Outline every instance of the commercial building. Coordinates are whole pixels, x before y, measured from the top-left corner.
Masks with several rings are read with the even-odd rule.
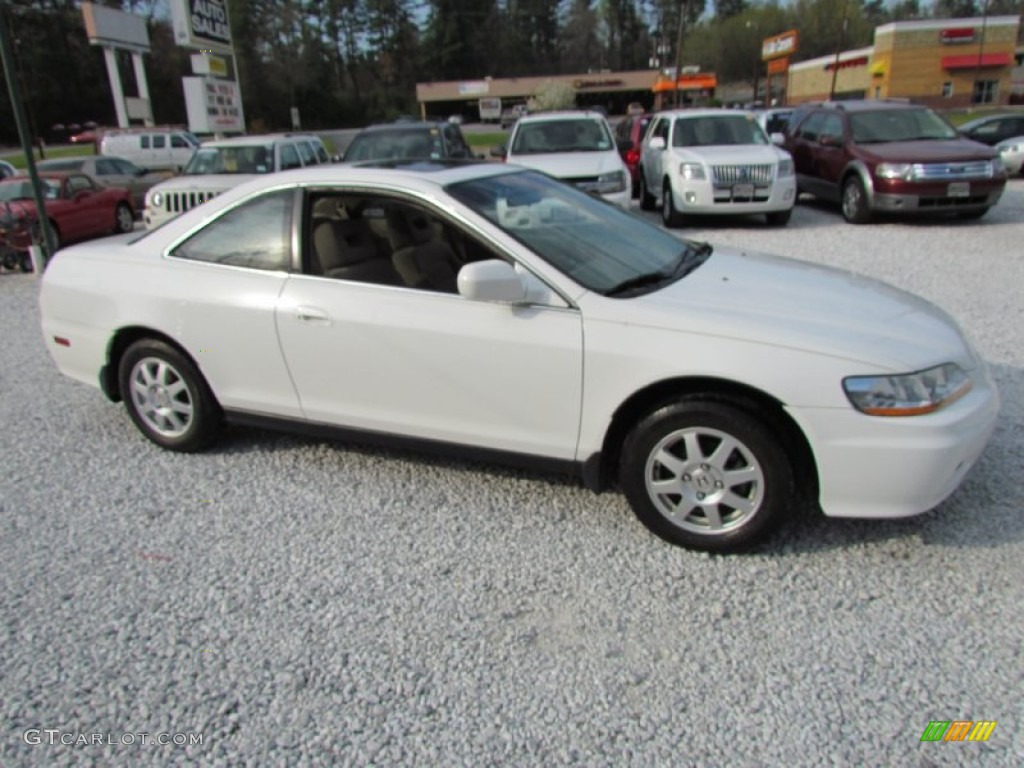
[[[990,104],[1024,103],[1024,70],[1017,44],[1020,16],[997,16],[985,18],[915,20],[889,23],[876,28],[873,46],[791,64],[789,68],[786,99],[788,103],[827,99],[833,91],[836,98],[905,98],[937,108],[959,108],[981,103]]]

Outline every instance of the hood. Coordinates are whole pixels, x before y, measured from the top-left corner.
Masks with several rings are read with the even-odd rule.
[[[991,148],[980,143],[964,139],[953,139],[949,140],[925,140],[856,145],[856,150],[862,157],[880,162],[917,163],[926,163],[986,160],[993,158],[997,153]]]
[[[594,177],[617,171],[628,172],[617,150],[612,149],[605,151],[529,154],[510,155],[509,162],[541,171],[558,178]]]
[[[754,165],[775,164],[781,158],[789,158],[789,153],[773,145],[724,145],[726,146],[672,147],[673,155],[680,160],[693,160],[705,162],[714,165]]]
[[[226,190],[260,177],[260,174],[208,174],[206,175],[184,176],[176,176],[151,188],[150,193],[157,192],[165,193],[218,190]]]
[[[968,371],[979,364],[952,317],[925,300],[884,283],[848,272],[780,257],[717,248],[708,260],[691,274],[661,290],[632,299],[607,301],[623,304],[621,321],[647,324],[700,334],[732,338],[815,353],[858,363],[867,371],[902,373],[924,369],[943,362],[955,362]]]

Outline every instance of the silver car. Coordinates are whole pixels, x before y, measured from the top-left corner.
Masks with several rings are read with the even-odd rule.
[[[36,164],[41,171],[81,172],[91,176],[101,187],[124,187],[130,189],[134,211],[142,211],[146,192],[153,186],[168,178],[171,174],[161,171],[151,171],[139,167],[127,160],[115,157],[96,155],[90,155],[43,160]]]

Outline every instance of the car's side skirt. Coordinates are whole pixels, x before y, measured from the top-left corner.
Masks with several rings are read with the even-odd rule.
[[[568,474],[582,481],[589,489],[598,490],[600,485],[596,477],[595,467],[599,464],[599,457],[592,457],[587,462],[582,462],[500,450],[424,438],[420,438],[308,421],[302,421],[239,410],[224,410],[225,418],[229,423],[374,446],[413,451],[451,458],[468,459],[561,474]]]

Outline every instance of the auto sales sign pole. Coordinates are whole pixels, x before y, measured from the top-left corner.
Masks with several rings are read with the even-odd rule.
[[[0,5],[0,56],[2,56],[4,71],[16,124],[33,190],[33,195],[37,213],[37,219],[40,225],[45,245],[47,259],[53,256],[56,249],[56,242],[47,216],[40,180],[35,163],[30,134],[15,67],[14,59],[11,48],[6,16],[8,8],[7,0],[1,0]]]

